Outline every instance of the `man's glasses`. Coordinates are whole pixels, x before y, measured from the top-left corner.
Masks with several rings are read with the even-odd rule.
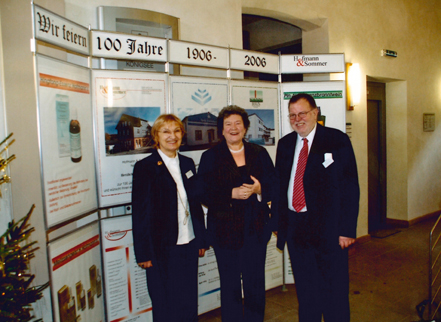
[[[312,108],[311,110],[304,112],[300,112],[297,114],[292,113],[288,114],[289,119],[294,120],[298,117],[301,119],[302,119],[306,118],[307,114],[313,110]]]

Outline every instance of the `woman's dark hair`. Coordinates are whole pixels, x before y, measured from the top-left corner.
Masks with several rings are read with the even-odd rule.
[[[250,125],[250,122],[248,118],[248,113],[242,108],[236,105],[230,105],[225,107],[219,112],[219,114],[217,120],[217,124],[218,138],[222,137],[224,119],[225,119],[232,115],[237,115],[241,116],[244,126],[246,130],[247,131]]]

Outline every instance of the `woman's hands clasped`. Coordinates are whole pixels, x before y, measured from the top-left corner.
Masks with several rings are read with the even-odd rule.
[[[235,199],[245,200],[249,198],[251,195],[256,194],[261,194],[261,185],[259,181],[254,177],[250,176],[253,182],[253,184],[242,184],[242,186],[238,187],[232,189],[232,198]]]

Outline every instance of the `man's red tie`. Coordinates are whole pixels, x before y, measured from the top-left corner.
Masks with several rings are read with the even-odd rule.
[[[303,138],[303,146],[300,152],[297,165],[294,181],[293,197],[292,201],[293,207],[296,212],[300,212],[306,205],[305,198],[303,183],[303,178],[306,166],[308,155],[308,140],[305,138]]]

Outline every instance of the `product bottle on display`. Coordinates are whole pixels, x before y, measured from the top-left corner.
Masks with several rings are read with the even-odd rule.
[[[81,310],[81,291],[83,290],[83,286],[81,282],[82,281],[80,281],[76,283],[76,295],[77,309],[78,311]]]
[[[88,308],[89,310],[93,309],[95,304],[94,300],[94,296],[92,288],[91,290],[90,288],[87,292],[88,304]]]
[[[98,299],[101,296],[102,292],[101,277],[99,273],[99,269],[97,269],[96,287],[96,291]]]
[[[76,163],[81,161],[82,157],[81,144],[81,133],[80,124],[78,120],[77,113],[76,109],[74,107],[72,110],[72,117],[70,123],[69,129],[70,139],[70,150],[71,160]]]
[[[92,293],[90,294],[95,295],[96,293],[96,288],[97,274],[97,270],[96,265],[92,265],[89,269],[90,287],[91,287],[90,289]]]
[[[56,114],[57,137],[58,145],[58,149],[59,157],[65,157],[70,156],[69,127],[69,97],[66,95],[56,94],[55,102]]]
[[[67,322],[68,320],[68,308],[70,300],[71,300],[70,289],[67,285],[65,285],[59,290],[58,291],[58,298],[59,314],[59,318],[61,322]]]
[[[86,294],[85,289],[82,289],[80,297],[81,309],[83,312],[86,308]]]
[[[76,321],[76,313],[75,300],[74,296],[72,296],[67,304],[67,318],[69,322],[73,322]],[[70,292],[69,292],[70,294],[72,293]]]

